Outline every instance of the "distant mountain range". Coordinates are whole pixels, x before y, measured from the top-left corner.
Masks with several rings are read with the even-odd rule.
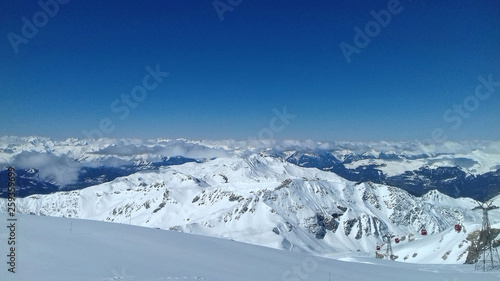
[[[70,139],[59,141],[38,137],[1,137],[0,142],[0,181],[6,182],[7,172],[5,168],[11,165],[17,168],[19,189],[18,196],[23,197],[34,194],[47,194],[62,190],[75,190],[110,181],[118,177],[125,176],[144,170],[156,170],[160,167],[183,164],[190,162],[204,162],[211,159],[235,155],[242,156],[254,153],[262,153],[302,167],[310,167],[334,173],[350,181],[380,183],[404,189],[414,195],[420,196],[431,190],[437,190],[454,198],[467,197],[482,201],[488,200],[500,194],[500,142],[478,142],[446,143],[442,145],[427,145],[417,142],[389,142],[353,143],[349,142],[323,143],[308,141],[284,141],[267,144],[257,141],[238,142],[234,141],[204,141],[159,139],[155,140],[113,139],[90,140]],[[6,186],[0,188],[0,197],[6,198]]]
[[[304,167],[312,167],[336,173],[344,178],[352,181],[381,183],[401,188],[415,195],[420,196],[431,190],[437,190],[454,198],[463,197],[469,197],[481,201],[490,199],[500,194],[500,169],[493,170],[488,172],[474,174],[459,166],[459,161],[475,161],[471,159],[455,158],[447,154],[445,159],[455,161],[455,166],[446,166],[450,163],[438,162],[444,155],[435,156],[425,155],[411,156],[380,153],[380,156],[351,154],[345,156],[344,161],[338,159],[330,153],[306,154],[295,154],[285,159],[289,162]],[[424,165],[410,170],[386,173],[383,169],[390,165],[404,165],[413,162],[427,163],[434,162],[432,166]]]

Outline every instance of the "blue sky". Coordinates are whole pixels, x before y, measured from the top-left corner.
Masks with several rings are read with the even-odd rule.
[[[404,1],[314,1],[219,1],[219,6],[237,4],[223,14],[222,22],[212,1],[72,1],[64,4],[48,0],[42,3],[57,3],[58,9],[44,23],[43,8],[35,1],[6,0],[0,4],[1,33],[0,50],[0,135],[36,135],[56,138],[85,137],[83,131],[99,133],[106,137],[217,139],[248,139],[271,135],[277,139],[311,139],[321,141],[350,140],[423,140],[431,138],[436,129],[440,130],[438,139],[500,139],[500,86],[487,97],[483,91],[482,99],[475,98],[475,90],[480,84],[478,76],[500,82],[500,3],[496,1]],[[390,21],[371,37],[370,42],[351,55],[349,64],[340,47],[342,42],[355,47],[355,26],[362,30],[374,20],[371,11],[389,10],[393,8]],[[149,86],[159,81],[147,76],[147,66],[170,74],[138,100],[127,104],[120,99],[141,87],[145,78]],[[32,24],[38,21],[37,31],[23,35],[24,17]],[[285,109],[296,117],[283,124],[275,112]],[[459,106],[469,108],[459,112]]]

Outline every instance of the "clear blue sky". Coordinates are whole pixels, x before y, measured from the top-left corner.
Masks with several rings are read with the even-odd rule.
[[[354,46],[355,27],[362,29],[375,18],[369,12],[387,9],[389,1],[317,1],[289,0],[277,1],[245,0],[219,17],[212,1],[73,1],[58,5],[58,11],[44,23],[43,10],[37,1],[4,0],[0,5],[1,30],[0,53],[0,135],[38,135],[56,138],[85,137],[81,130],[98,129],[100,121],[107,118],[105,137],[220,139],[238,139],[257,138],[267,127],[277,139],[352,140],[405,140],[428,139],[435,128],[441,128],[449,139],[500,139],[500,88],[483,100],[473,98],[479,75],[500,82],[500,1],[400,1],[399,13],[391,15],[391,21],[358,52],[351,55],[348,63],[339,45],[343,42]],[[122,95],[129,95],[148,73],[144,68],[157,66],[170,75],[132,107],[120,101]],[[40,26],[34,35],[23,36],[23,16],[32,24],[34,15]],[[283,127],[272,109],[282,109],[297,116]],[[453,106],[465,103],[473,110],[460,113]],[[25,41],[12,47],[12,32]],[[442,116],[449,109],[447,121]],[[123,106],[128,107],[128,116]]]

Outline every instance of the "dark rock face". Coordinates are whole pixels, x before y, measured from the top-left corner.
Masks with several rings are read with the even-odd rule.
[[[306,219],[305,224],[305,228],[309,230],[310,233],[314,234],[317,239],[322,239],[325,237],[326,233],[326,229],[323,220],[324,219],[322,215],[318,214],[315,215],[317,216]]]
[[[467,236],[467,240],[471,242],[470,246],[468,247],[468,251],[465,263],[468,264],[475,264],[479,256],[479,250],[487,244],[492,243],[492,246],[497,248],[500,247],[500,229],[491,228],[491,236],[489,236],[489,239],[486,239],[487,235],[482,234],[481,231],[475,231],[471,233]]]
[[[339,222],[332,217],[327,217],[323,218],[324,227],[328,230],[334,232],[334,234],[337,230],[339,225]]]

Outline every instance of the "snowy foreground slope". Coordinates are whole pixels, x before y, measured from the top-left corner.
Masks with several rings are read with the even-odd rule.
[[[473,265],[427,265],[411,264],[366,258],[348,258],[351,262],[328,259],[283,251],[221,239],[134,226],[77,219],[57,218],[36,216],[18,215],[17,246],[17,265],[15,274],[9,273],[6,268],[6,234],[3,226],[0,232],[0,280],[24,281],[67,280],[91,280],[95,281],[108,280],[135,280],[140,281],[175,280],[238,281],[290,281],[309,280],[314,281],[329,280],[414,281],[442,281],[499,280],[500,272],[479,273],[473,271]],[[0,214],[0,221],[6,221],[5,214]]]
[[[454,199],[435,191],[420,197],[413,196],[401,189],[379,184],[350,182],[330,172],[296,166],[280,159],[264,155],[253,155],[246,157],[223,157],[202,163],[190,163],[162,168],[154,171],[144,171],[103,184],[76,191],[31,196],[17,200],[18,211],[25,214],[80,218],[129,224],[225,238],[293,252],[308,253],[329,257],[342,257],[354,252],[374,256],[377,243],[384,249],[382,235],[391,233],[400,238],[401,242],[393,247],[397,260],[415,263],[438,263],[460,264],[466,261],[470,241],[466,239],[470,233],[480,228],[481,214],[470,210],[476,206],[473,200],[464,198]],[[491,219],[493,227],[500,227],[498,212],[492,212]],[[453,227],[457,222],[465,226],[461,232],[454,232]],[[0,212],[6,212],[5,200],[0,200]],[[425,236],[420,235],[420,230],[425,227],[429,235]]]

